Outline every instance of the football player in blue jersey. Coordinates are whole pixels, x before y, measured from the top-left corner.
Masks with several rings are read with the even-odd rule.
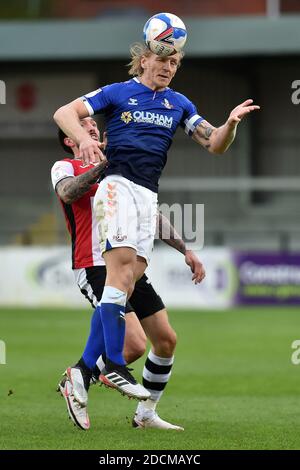
[[[234,140],[238,125],[244,116],[259,108],[250,98],[231,111],[224,125],[216,128],[199,115],[195,105],[185,96],[172,90],[169,85],[176,73],[182,58],[181,53],[165,57],[155,55],[145,46],[136,44],[131,50],[131,66],[129,72],[134,77],[125,82],[111,84],[98,89],[58,109],[54,115],[55,121],[68,136],[78,144],[83,162],[88,163],[103,158],[99,143],[92,139],[80,125],[80,119],[99,113],[104,114],[108,137],[108,145],[105,152],[109,163],[105,178],[101,183],[95,197],[94,208],[97,215],[100,244],[107,270],[106,282],[101,301],[95,312],[100,319],[103,330],[104,346],[107,358],[106,365],[100,376],[100,380],[107,385],[118,389],[122,392],[143,400],[150,398],[147,390],[135,381],[128,371],[122,354],[125,329],[124,314],[126,299],[130,297],[137,279],[141,277],[149,261],[153,245],[156,223],[158,182],[167,159],[167,154],[177,127],[182,126],[188,136],[212,153],[223,154]]]
[[[131,363],[143,355],[146,349],[146,338],[144,330],[151,342],[151,351],[146,360],[143,372],[143,384],[151,394],[151,398],[144,403],[139,404],[132,422],[133,427],[183,430],[181,426],[172,424],[160,418],[156,411],[156,407],[171,376],[176,339],[176,334],[169,322],[167,311],[162,300],[145,274],[137,282],[132,295],[126,305],[126,332],[124,354],[127,363]],[[105,283],[106,271],[103,259],[100,254],[100,247],[96,245],[91,247],[85,238],[90,236],[94,226],[91,202],[97,188],[96,183],[104,170],[105,163],[98,165],[83,166],[77,157],[79,152],[78,146],[59,129],[59,140],[64,150],[74,155],[74,159],[60,160],[53,165],[51,172],[53,186],[62,204],[72,239],[72,243],[73,259],[72,263],[76,282],[83,294],[95,309],[102,296]],[[58,387],[66,402],[69,416],[78,427],[85,430],[91,428],[87,409],[88,393],[91,380],[95,383],[105,365],[105,356],[100,335],[94,335],[94,324],[92,320],[90,337],[80,360],[72,367],[68,367]],[[202,281],[205,275],[203,266],[193,251],[187,250],[185,244],[167,218],[158,212],[158,235],[168,244],[184,255],[186,264],[190,267],[193,274],[192,279],[196,284]],[[99,132],[96,122],[89,117],[81,120],[81,124],[95,140],[99,140]],[[72,231],[71,226],[75,227],[80,222],[80,229]]]

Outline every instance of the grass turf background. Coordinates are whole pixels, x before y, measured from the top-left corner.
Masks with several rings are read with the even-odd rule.
[[[169,313],[171,322],[178,334],[178,343],[173,374],[158,410],[161,417],[184,426],[186,432],[132,429],[130,424],[137,402],[124,398],[116,392],[95,385],[91,388],[89,406],[91,425],[90,431],[84,432],[74,428],[68,419],[64,400],[55,391],[56,385],[65,367],[75,362],[80,356],[88,333],[90,311],[42,309],[36,310],[0,309],[0,339],[6,342],[8,364],[0,366],[0,449],[149,449],[153,450],[188,449],[300,449],[300,367],[291,364],[292,342],[300,337],[300,311],[295,308],[247,308],[216,312],[173,311]],[[140,379],[144,358],[134,364],[134,375]]]

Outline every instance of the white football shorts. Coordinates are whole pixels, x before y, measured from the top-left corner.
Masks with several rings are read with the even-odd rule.
[[[96,216],[97,226],[97,231],[99,239],[101,253],[116,247],[130,247],[136,250],[137,254],[142,257],[149,263],[155,237],[157,218],[157,194],[150,190],[127,179],[119,175],[110,175],[102,180],[96,193],[94,199],[94,211]]]

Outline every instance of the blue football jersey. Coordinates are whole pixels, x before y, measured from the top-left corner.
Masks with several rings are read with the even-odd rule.
[[[136,77],[128,81],[105,86],[83,96],[82,99],[90,115],[100,113],[104,114],[108,136],[108,145],[106,149],[106,154],[109,164],[106,174],[119,174],[130,180],[151,190],[157,192],[159,179],[167,159],[167,152],[170,147],[174,135],[178,126],[182,126],[188,135],[192,135],[195,128],[203,119],[198,113],[194,104],[183,95],[169,88],[159,91],[154,91],[144,85]]]

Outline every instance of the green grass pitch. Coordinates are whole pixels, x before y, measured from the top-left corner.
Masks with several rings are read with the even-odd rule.
[[[75,429],[68,419],[64,401],[55,390],[61,372],[80,356],[89,328],[90,311],[4,309],[0,309],[0,340],[5,341],[7,350],[7,365],[0,365],[0,449],[144,449],[180,450],[197,449],[300,449],[300,366],[291,364],[291,344],[296,339],[300,339],[300,310],[295,308],[248,308],[218,312],[170,311],[170,319],[178,334],[178,344],[173,374],[159,408],[161,417],[184,426],[185,432],[132,429],[130,423],[137,402],[125,398],[116,392],[97,386],[91,387],[89,407],[91,430],[86,432]],[[140,378],[143,363],[142,359],[134,365],[136,378]]]

